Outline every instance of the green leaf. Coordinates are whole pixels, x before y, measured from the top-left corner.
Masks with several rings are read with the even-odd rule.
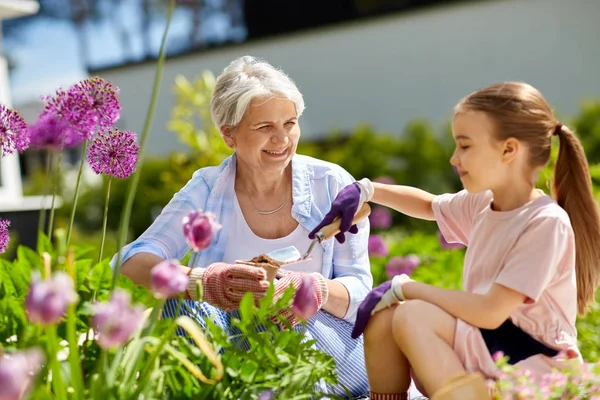
[[[247,292],[240,303],[240,314],[243,322],[253,321],[254,313],[254,300],[253,296],[251,292]]]

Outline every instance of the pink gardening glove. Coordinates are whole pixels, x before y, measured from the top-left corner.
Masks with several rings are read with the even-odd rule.
[[[296,295],[308,295],[312,294],[316,303],[316,307],[311,310],[312,315],[316,314],[327,301],[328,297],[328,287],[325,279],[320,273],[313,273],[309,274],[305,273],[285,270],[280,268],[276,276],[274,300],[276,301],[281,298],[290,285],[296,289]],[[294,312],[295,305],[291,308],[282,310],[279,315],[283,316],[292,326],[296,325],[300,320]],[[311,276],[312,288],[303,288],[300,293],[298,290],[305,277]],[[304,319],[308,319],[309,315],[304,315]],[[278,322],[277,318],[274,316],[273,321]]]
[[[245,294],[249,291],[253,293],[255,301],[257,301],[264,296],[269,286],[269,282],[266,279],[266,272],[261,268],[239,264],[213,263],[207,269],[199,268],[193,268],[189,275],[190,277],[186,293],[190,299],[197,300],[197,293],[196,282],[200,280],[202,287],[202,300],[225,311],[237,310],[241,301]]]

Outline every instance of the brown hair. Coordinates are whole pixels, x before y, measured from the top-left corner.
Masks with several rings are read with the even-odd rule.
[[[530,165],[534,168],[541,168],[548,163],[551,151],[552,135],[557,135],[560,140],[559,155],[555,166],[552,193],[555,200],[569,215],[575,236],[578,314],[583,315],[587,310],[588,305],[594,301],[594,293],[600,278],[600,215],[593,195],[588,163],[582,145],[574,132],[556,120],[552,110],[540,92],[529,84],[518,82],[506,82],[492,85],[472,93],[459,102],[455,111],[467,110],[484,112],[494,120],[498,128],[496,135],[501,141],[513,137],[527,144],[530,154]]]

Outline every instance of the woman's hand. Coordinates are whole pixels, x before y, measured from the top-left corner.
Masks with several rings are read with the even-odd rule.
[[[383,283],[369,292],[361,304],[358,309],[357,318],[352,333],[352,338],[357,338],[362,334],[370,319],[375,313],[391,306],[405,300],[402,291],[402,285],[413,280],[406,274],[396,275],[392,280]]]
[[[309,233],[309,238],[314,239],[316,234],[324,227],[330,224],[339,216],[341,216],[340,233],[334,235],[340,244],[345,242],[345,232],[349,232],[355,235],[358,231],[358,227],[352,222],[358,209],[362,204],[364,195],[361,196],[361,187],[356,181],[341,190],[332,203],[330,210],[319,225]]]
[[[278,300],[290,286],[293,286],[296,291],[298,291],[299,287],[307,273],[284,270],[285,269],[279,269],[277,276],[278,279],[275,283],[275,288],[274,301]],[[314,312],[318,312],[327,301],[329,292],[326,280],[320,273],[311,273],[310,276],[313,277],[312,282],[312,290],[315,300],[317,306]],[[279,314],[282,316],[293,326],[297,324],[299,320],[294,314],[291,309],[286,309]]]
[[[203,297],[202,300],[223,310],[228,311],[238,309],[241,301],[247,291],[251,291],[256,302],[264,296],[269,286],[269,282],[266,279],[266,272],[261,268],[238,264],[214,263],[205,269],[199,268],[193,269],[191,273],[187,293],[190,298],[197,300],[196,291],[196,282],[201,280]]]

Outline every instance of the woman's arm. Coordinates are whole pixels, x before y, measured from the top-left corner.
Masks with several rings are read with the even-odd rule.
[[[373,196],[371,201],[394,209],[408,216],[432,221],[435,219],[432,207],[432,203],[435,195],[420,189],[408,186],[384,184],[376,182],[372,183],[373,189]]]
[[[488,293],[484,294],[477,294],[461,291],[444,289],[414,281],[402,283],[402,294],[406,300],[419,299],[436,305],[451,315],[479,328],[494,329],[506,321],[515,309],[524,303],[527,297],[523,294],[500,284],[493,284]]]
[[[338,318],[343,318],[347,314],[348,308],[350,304],[350,297],[348,291],[345,286],[341,283],[337,281],[333,280],[326,280],[327,285],[328,289],[328,298],[327,302],[323,305],[322,309],[328,312]]]

